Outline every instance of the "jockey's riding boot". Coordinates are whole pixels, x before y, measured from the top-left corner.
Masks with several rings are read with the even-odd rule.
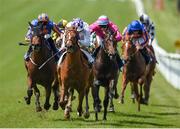
[[[96,49],[95,47],[94,53],[93,51],[92,57],[95,59],[97,55],[98,51],[99,53],[100,47],[99,45]]]
[[[124,65],[124,62],[123,61],[120,57],[118,53],[116,55],[116,59],[118,66],[118,67],[121,72]]]
[[[55,61],[58,62],[59,58],[59,53],[57,53],[58,51],[58,50],[55,45],[54,42],[51,37],[46,40],[48,41],[53,52],[53,54],[57,54],[54,56],[55,57]]]
[[[25,61],[29,61],[29,58],[32,51],[32,46],[30,44],[28,51],[25,53],[24,58]]]
[[[150,61],[150,57],[146,49],[147,48],[142,48],[144,49],[140,49],[140,51],[145,60],[146,64],[147,65]]]

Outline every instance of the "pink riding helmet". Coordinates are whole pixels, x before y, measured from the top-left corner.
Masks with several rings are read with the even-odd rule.
[[[109,22],[109,18],[107,17],[108,16],[102,15],[98,18],[97,23],[99,25],[107,25]]]

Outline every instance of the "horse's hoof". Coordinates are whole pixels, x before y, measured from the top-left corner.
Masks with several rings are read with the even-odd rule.
[[[49,110],[49,108],[52,106],[49,104],[44,104],[44,109]]]
[[[38,112],[42,111],[42,108],[39,106],[40,107],[36,107],[36,112]]]
[[[25,100],[27,105],[31,104],[30,103],[30,101],[29,97],[25,96],[24,98]]]
[[[84,114],[84,118],[87,119],[90,117],[90,113],[89,112],[85,112]]]
[[[110,107],[109,110],[109,112],[115,112],[114,107]]]
[[[63,111],[64,109],[65,111],[65,103],[63,101],[59,103],[59,104]]]
[[[104,118],[102,119],[106,121],[108,119],[106,117],[102,117]]]
[[[140,103],[146,105],[148,105],[148,101],[144,99],[141,99]]]
[[[53,110],[58,110],[59,106],[58,108],[58,103],[54,103],[53,106]]]
[[[115,99],[118,99],[119,98],[119,94],[117,92],[114,96]]]
[[[67,120],[71,119],[70,118],[70,114],[64,114],[64,118]]]
[[[77,114],[80,118],[82,115],[82,113],[81,112],[77,112]]]

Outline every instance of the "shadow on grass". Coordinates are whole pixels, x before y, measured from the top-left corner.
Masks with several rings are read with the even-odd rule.
[[[159,104],[151,104],[151,106],[158,107],[171,108],[180,109],[180,107],[179,106],[171,105]]]

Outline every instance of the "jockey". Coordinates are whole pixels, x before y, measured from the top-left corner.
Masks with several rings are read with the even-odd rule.
[[[87,50],[84,50],[89,47],[90,47],[90,32],[88,23],[84,22],[83,20],[79,18],[76,18],[74,19],[66,25],[68,26],[66,27],[73,27],[77,28],[77,30],[79,34],[79,41],[78,39],[79,44],[81,47],[81,51],[85,54],[87,58],[89,63],[89,67],[91,67],[94,61],[94,59],[91,55]],[[63,43],[61,48],[63,48],[65,44]]]
[[[140,21],[136,20],[132,21],[124,30],[123,35],[123,41],[131,41],[135,46],[136,44],[136,48],[140,51],[144,58],[146,62],[146,64],[150,63],[150,57],[147,51],[146,46],[148,45],[149,37],[147,32],[143,25],[142,25]]]
[[[51,48],[53,52],[53,54],[57,54],[55,56],[55,60],[58,61],[59,57],[57,53],[58,51],[58,49],[56,48],[54,43],[50,35],[51,35],[51,32],[52,30],[56,32],[59,36],[61,35],[61,31],[58,29],[57,25],[50,20],[49,19],[48,15],[44,13],[43,13],[38,16],[38,20],[36,20],[36,19],[31,22],[32,23],[36,25],[42,24],[43,30],[42,29],[45,38],[49,43]],[[30,27],[29,28],[29,29],[25,38],[26,41],[30,41],[32,36],[32,31]],[[30,47],[26,55],[25,56],[25,60],[29,60],[29,57],[31,50],[32,52],[31,48],[32,47]]]
[[[148,33],[150,38],[149,42],[149,46],[151,46],[155,36],[155,26],[153,22],[152,22],[147,14],[143,14],[140,16],[140,20],[141,22],[144,26]]]
[[[91,42],[93,46],[95,44],[93,44],[94,42],[93,41],[95,37],[97,38],[98,46],[93,53],[93,56],[96,57],[98,52],[100,49],[100,47],[103,43],[103,41],[105,37],[104,37],[107,30],[109,30],[113,33],[116,33],[115,39],[117,43],[118,42],[121,41],[122,37],[117,26],[118,25],[116,25],[111,21],[110,21],[108,17],[104,15],[101,15],[97,20],[97,21],[90,25],[91,37]],[[123,65],[123,63],[118,53],[117,54],[116,58],[119,69],[121,70],[121,69]],[[97,36],[94,36],[95,35]]]
[[[60,20],[57,25],[59,29],[63,32],[64,32],[64,30],[68,22],[68,21],[64,19],[60,19]],[[58,34],[54,32],[52,35],[52,39],[57,42],[58,42],[59,39],[62,39],[62,37],[58,37]]]

